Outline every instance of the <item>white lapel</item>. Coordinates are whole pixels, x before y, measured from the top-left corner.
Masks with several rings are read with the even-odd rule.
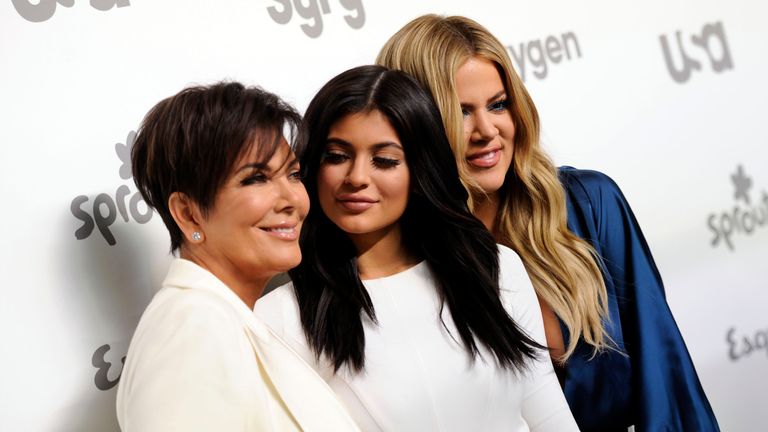
[[[303,359],[288,346],[263,323],[254,314],[236,294],[210,272],[190,261],[175,258],[162,285],[193,289],[200,289],[215,293],[227,301],[239,315],[245,327],[249,330],[248,334],[255,352],[265,371],[268,378],[294,418],[304,431],[358,431],[356,425],[328,386]]]

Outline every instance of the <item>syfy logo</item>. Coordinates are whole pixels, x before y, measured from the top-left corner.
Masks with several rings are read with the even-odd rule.
[[[51,18],[55,13],[58,5],[71,8],[74,4],[74,0],[39,0],[35,1],[25,0],[12,0],[12,4],[21,17],[31,22],[44,22]],[[94,8],[101,11],[107,11],[115,7],[120,8],[130,6],[130,0],[90,0],[90,5]]]
[[[548,62],[558,64],[562,61],[570,61],[573,59],[582,57],[581,51],[577,37],[574,32],[567,32],[559,36],[551,35],[544,38],[520,43],[517,47],[510,45],[507,48],[519,72],[520,77],[525,83],[530,64],[533,76],[540,80],[545,79],[549,72]]]
[[[690,39],[693,46],[697,48],[696,52],[705,51],[712,69],[715,73],[721,73],[734,67],[722,22],[708,23],[703,26],[700,34],[691,34]],[[659,36],[667,69],[670,75],[675,82],[682,84],[688,81],[694,71],[701,71],[702,63],[691,56],[684,46],[684,40],[680,31],[676,31],[675,35],[679,52],[679,65],[673,60],[670,45],[665,34]]]
[[[730,250],[734,250],[732,236],[735,234],[752,235],[757,229],[768,225],[768,191],[762,190],[761,200],[752,206],[749,190],[752,186],[752,179],[745,174],[743,166],[739,165],[735,174],[730,176],[735,189],[734,196],[736,203],[732,210],[725,211],[720,214],[712,213],[707,220],[707,225],[714,235],[711,241],[712,247],[716,247],[723,242]]]
[[[75,231],[75,236],[79,241],[88,238],[96,226],[108,244],[113,247],[117,242],[109,228],[117,219],[118,213],[125,222],[129,222],[129,214],[132,219],[141,224],[145,224],[151,220],[153,212],[146,204],[138,191],[131,195],[130,187],[124,184],[117,188],[113,197],[106,193],[101,193],[94,198],[91,208],[91,213],[84,207],[89,201],[89,196],[79,195],[72,200],[70,210],[74,217],[83,222],[82,226]],[[136,133],[132,131],[127,135],[126,144],[116,143],[115,148],[118,158],[123,162],[119,170],[119,174],[122,179],[127,180],[132,178],[130,162],[130,155]],[[144,203],[145,210],[140,210],[139,203]]]
[[[317,38],[321,36],[323,31],[323,16],[332,13],[329,4],[329,0],[308,0],[307,5],[304,5],[304,0],[272,0],[282,7],[272,6],[268,7],[267,10],[272,20],[279,24],[283,25],[287,24],[292,20],[294,9],[303,20],[307,21],[311,20],[311,24],[306,22],[299,26],[305,35],[311,38]],[[348,12],[355,12],[351,14],[344,15],[344,19],[349,26],[354,29],[359,29],[363,27],[365,23],[365,13],[362,0],[338,0],[340,5]]]

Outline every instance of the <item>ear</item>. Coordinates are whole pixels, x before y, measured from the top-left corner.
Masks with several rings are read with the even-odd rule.
[[[168,199],[168,208],[174,220],[181,231],[186,241],[194,243],[199,243],[203,241],[206,236],[200,223],[203,221],[202,214],[196,202],[183,193],[179,192],[173,192]]]

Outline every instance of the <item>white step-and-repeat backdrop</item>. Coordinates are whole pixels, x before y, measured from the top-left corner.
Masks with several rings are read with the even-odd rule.
[[[0,179],[0,431],[115,431],[115,390],[133,327],[166,272],[168,241],[162,222],[149,211],[134,187],[127,159],[134,132],[146,111],[156,102],[188,85],[230,79],[261,85],[292,102],[302,111],[315,91],[332,76],[350,67],[370,63],[389,36],[413,17],[428,12],[465,15],[480,21],[505,42],[542,115],[545,145],[558,163],[605,171],[619,183],[637,214],[666,283],[668,298],[723,431],[763,430],[768,422],[768,249],[768,54],[767,5],[753,0],[619,2],[435,0],[206,0],[9,0],[0,5]]]

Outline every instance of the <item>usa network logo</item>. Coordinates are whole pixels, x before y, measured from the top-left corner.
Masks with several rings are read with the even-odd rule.
[[[153,212],[145,203],[139,192],[132,193],[128,185],[124,184],[116,189],[113,195],[105,193],[100,193],[91,201],[87,195],[79,195],[72,200],[70,207],[71,212],[75,218],[82,221],[82,225],[75,231],[75,236],[79,241],[88,238],[97,227],[104,240],[111,246],[116,245],[116,239],[110,228],[117,220],[119,215],[126,223],[132,219],[141,224],[145,224],[151,220]],[[120,143],[115,144],[115,152],[122,163],[118,173],[122,179],[127,180],[132,178],[130,159],[131,150],[136,134],[135,130],[128,133],[126,144]]]
[[[673,49],[667,35],[659,36],[663,54],[667,69],[672,79],[680,84],[687,82],[695,71],[702,71],[702,60],[705,53],[713,72],[721,73],[734,68],[733,62],[723,23],[719,21],[705,24],[699,33],[689,34],[690,44],[683,43],[686,39],[680,30],[675,32],[679,63],[673,59]]]
[[[727,210],[720,213],[712,213],[707,220],[707,224],[713,235],[711,243],[714,248],[723,243],[729,250],[734,250],[734,235],[752,235],[759,229],[768,225],[768,194],[767,190],[762,190],[758,200],[753,201],[750,191],[753,186],[753,180],[746,173],[743,166],[739,165],[735,173],[730,176],[734,187],[734,195],[735,204],[731,210]]]

